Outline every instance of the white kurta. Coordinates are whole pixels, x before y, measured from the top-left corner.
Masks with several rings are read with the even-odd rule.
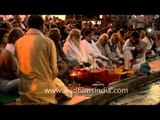
[[[148,37],[144,37],[142,40],[147,43],[147,50],[150,50],[151,49],[153,44],[153,40],[149,40],[149,38]]]
[[[94,57],[95,59],[96,57],[96,61],[103,65],[103,67],[109,66],[108,65],[108,63],[107,62],[100,59],[97,59],[100,55],[102,57],[103,57],[107,58],[106,57],[102,55],[100,51],[92,39],[90,44],[86,39],[85,41],[85,39],[81,41],[81,45],[84,50],[87,54],[88,56],[89,54],[90,58]],[[99,66],[95,65],[96,66],[98,67]]]
[[[91,56],[92,55],[95,57],[99,57],[97,56],[102,54],[101,53],[95,44],[93,40],[92,39],[90,44],[86,39],[85,41],[85,39],[81,41],[82,48],[86,51],[87,54]]]
[[[146,51],[145,49],[144,53],[142,57],[137,59],[135,58],[133,59],[136,59],[137,63],[133,65],[132,67],[130,61],[130,60],[134,58],[133,57],[131,51],[135,50],[135,47],[131,45],[130,40],[131,39],[127,39],[127,40],[124,45],[123,47],[124,53],[124,67],[128,69],[131,69],[131,68],[131,66],[133,70],[134,68],[134,70],[138,70],[139,69],[141,64],[146,62],[146,58],[145,60],[146,55]]]

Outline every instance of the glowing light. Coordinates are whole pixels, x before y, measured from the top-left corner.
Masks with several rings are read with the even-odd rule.
[[[102,15],[100,15],[100,19],[102,19]]]
[[[149,28],[148,27],[147,32],[152,32],[152,30],[153,29]]]
[[[76,77],[77,76],[76,72],[74,72],[69,75],[72,77]]]
[[[37,84],[33,82],[31,86],[31,91],[35,91],[37,88]]]

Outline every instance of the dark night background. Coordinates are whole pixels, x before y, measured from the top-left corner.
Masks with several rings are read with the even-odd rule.
[[[158,0],[151,0],[153,1],[145,0],[91,0],[93,1],[89,0],[1,0],[0,7],[0,13],[3,14],[12,14],[10,13],[19,14],[45,14],[158,14],[160,13],[160,9]]]

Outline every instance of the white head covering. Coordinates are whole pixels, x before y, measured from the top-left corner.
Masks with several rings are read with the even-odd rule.
[[[64,42],[64,46],[63,49],[66,55],[70,58],[70,57],[78,60],[80,62],[90,62],[88,61],[89,59],[89,58],[84,50],[82,49],[80,39],[79,40],[79,46],[74,43],[72,38],[71,37],[74,33],[74,32],[78,31],[77,32],[80,30],[76,29],[72,29],[69,34],[67,38],[65,44]]]

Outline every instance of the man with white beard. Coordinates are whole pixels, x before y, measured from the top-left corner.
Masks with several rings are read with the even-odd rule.
[[[67,38],[65,44],[64,42],[63,50],[69,59],[74,59],[78,60],[80,66],[88,67],[90,66],[92,61],[91,60],[91,59],[82,48],[80,43],[80,39],[81,33],[79,29],[72,29],[69,34]]]

